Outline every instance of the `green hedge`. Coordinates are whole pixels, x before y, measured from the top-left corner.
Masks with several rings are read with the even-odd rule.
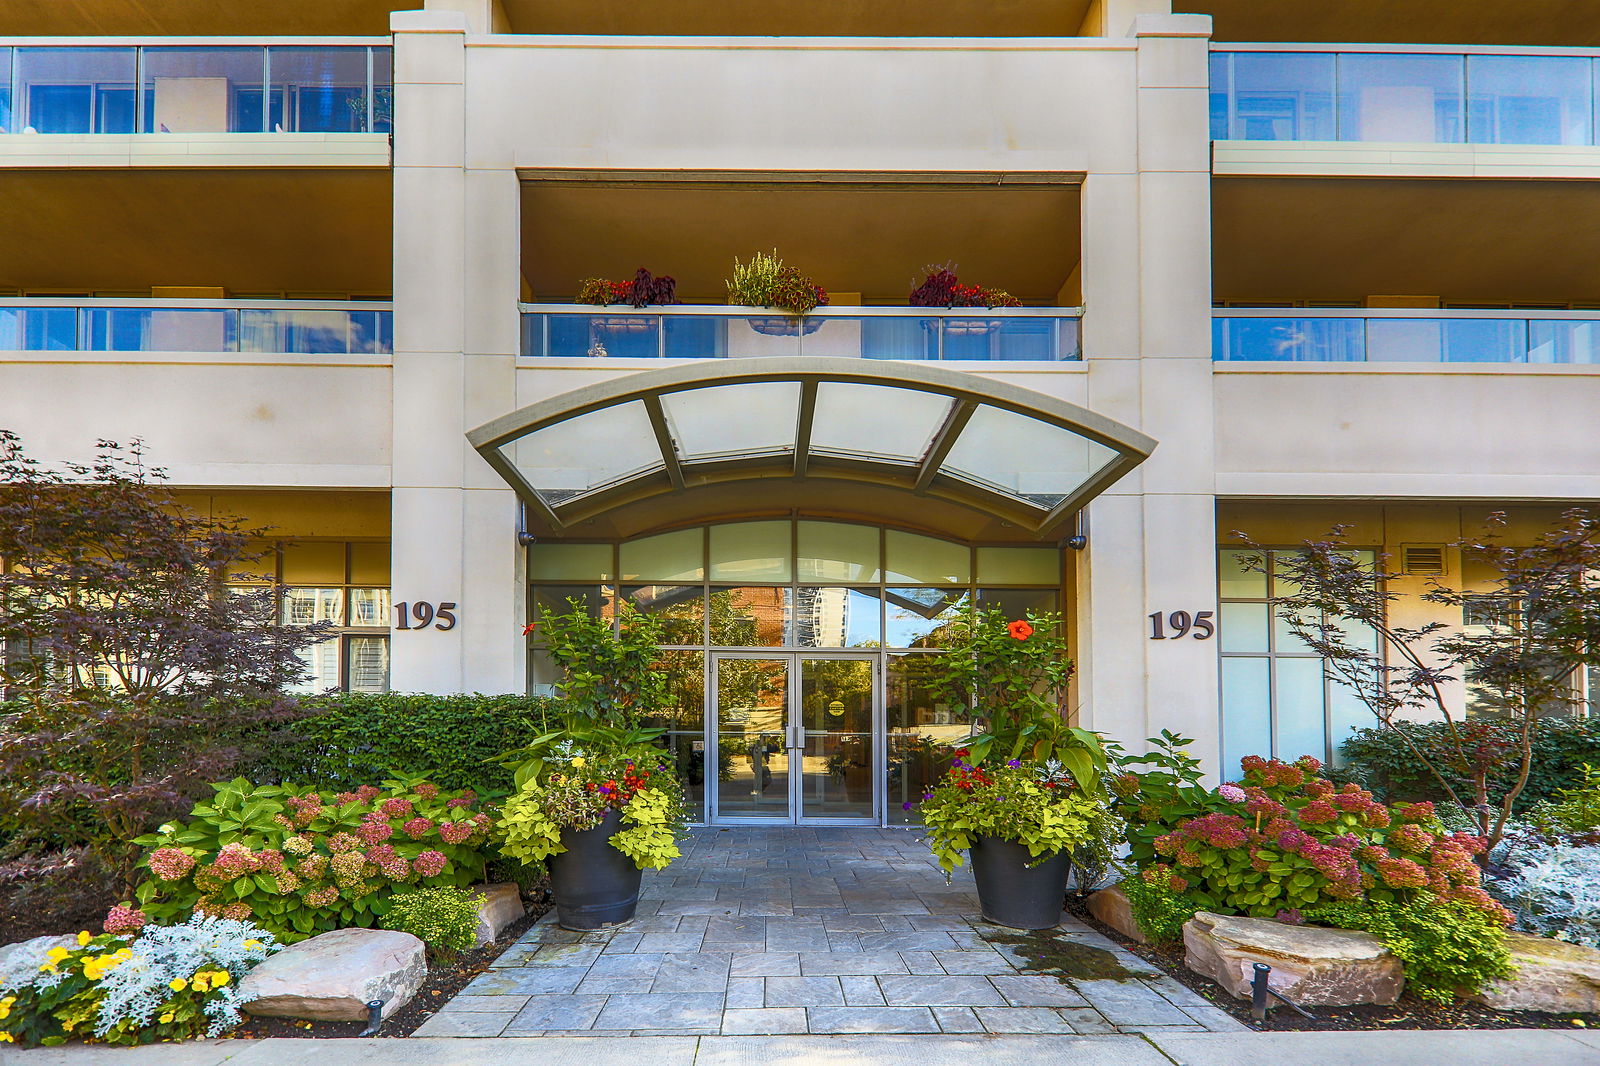
[[[555,713],[556,701],[544,697],[398,693],[376,694],[345,693],[303,698],[301,706],[312,712],[278,734],[257,765],[240,772],[257,783],[291,781],[339,792],[399,775],[425,774],[444,789],[474,789],[485,796],[511,791],[510,772],[486,760],[503,751],[523,745],[544,729]]]
[[[1366,728],[1354,732],[1340,747],[1346,763],[1334,776],[1341,780],[1352,780],[1370,789],[1386,802],[1445,799],[1444,791],[1399,735],[1387,728]],[[1541,721],[1535,735],[1533,764],[1528,784],[1517,800],[1518,811],[1535,802],[1553,798],[1556,790],[1581,784],[1583,763],[1600,766],[1600,720],[1548,718]],[[1444,723],[1406,724],[1406,731],[1425,752],[1438,753],[1434,765],[1445,768]],[[1514,751],[1498,763],[1490,778],[1491,801],[1497,802],[1514,783],[1519,767]],[[1471,797],[1471,788],[1467,774],[1446,773],[1462,798]]]

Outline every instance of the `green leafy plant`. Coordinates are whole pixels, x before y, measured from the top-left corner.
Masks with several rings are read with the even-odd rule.
[[[246,775],[259,782],[293,782],[336,793],[385,779],[422,777],[448,790],[471,789],[484,798],[504,795],[514,788],[510,769],[489,760],[531,735],[545,734],[554,726],[561,706],[546,696],[404,693],[341,693],[299,698],[306,716],[275,732],[258,757],[249,762]]]
[[[764,307],[776,308],[794,315],[803,315],[830,301],[827,292],[795,268],[784,263],[775,250],[770,254],[756,253],[747,264],[736,259],[731,276],[727,281],[728,303],[735,306]]]
[[[1470,903],[1422,892],[1410,899],[1367,904],[1339,903],[1304,912],[1308,921],[1349,929],[1364,930],[1376,935],[1404,965],[1408,990],[1426,1000],[1443,1004],[1480,989],[1486,983],[1510,978],[1516,971],[1504,942],[1503,928],[1494,917]]]
[[[1140,755],[1127,755],[1118,744],[1108,744],[1108,753],[1119,772],[1109,783],[1113,810],[1124,820],[1131,860],[1142,867],[1160,861],[1154,841],[1183,820],[1214,810],[1218,797],[1201,783],[1203,772],[1201,762],[1186,751],[1192,740],[1164,729],[1159,736],[1146,741],[1150,750]]]
[[[1157,866],[1131,872],[1118,885],[1129,902],[1129,909],[1139,928],[1150,942],[1158,945],[1182,942],[1184,924],[1200,909],[1197,903],[1174,885],[1184,883],[1164,867]]]
[[[434,887],[399,893],[392,898],[390,908],[380,919],[381,928],[409,933],[426,942],[430,957],[440,964],[449,964],[462,952],[476,945],[480,898],[472,892],[459,887]]]
[[[1081,787],[1073,774],[1056,762],[1026,765],[1015,759],[991,769],[964,761],[970,753],[964,748],[956,751],[949,774],[925,796],[920,808],[928,844],[942,868],[950,872],[964,862],[963,854],[980,835],[1022,844],[1036,860],[1095,843],[1109,815],[1100,796]]]
[[[338,794],[314,792],[288,785],[258,787],[241,778],[218,786],[211,802],[196,805],[188,822],[169,825],[138,841],[150,849],[141,864],[151,875],[135,890],[140,912],[160,920],[200,913],[255,921],[289,943],[322,930],[371,925],[388,910],[393,894],[405,886],[440,887],[469,885],[482,879],[493,822],[470,791],[446,793],[427,781],[395,780]]]
[[[1581,837],[1594,833],[1600,826],[1600,767],[1585,765],[1581,768],[1583,776],[1581,782],[1573,787],[1560,789],[1552,801],[1536,805],[1529,813],[1529,821],[1546,836],[1553,839]]]
[[[967,743],[971,763],[981,764],[991,758],[1060,763],[1086,792],[1099,789],[1101,773],[1107,768],[1107,756],[1098,734],[1068,724],[1062,708],[1075,667],[1067,652],[1059,614],[1028,612],[1024,619],[1010,620],[996,607],[955,618],[947,625],[943,651],[928,658],[924,674],[926,683],[937,696],[974,709],[984,720],[984,728]]]
[[[550,655],[564,675],[560,687],[563,711],[579,717],[613,725],[630,726],[643,717],[660,712],[666,701],[666,673],[655,668],[660,658],[661,620],[622,601],[615,617],[593,617],[577,599],[570,599],[568,611],[545,614],[536,627]]]

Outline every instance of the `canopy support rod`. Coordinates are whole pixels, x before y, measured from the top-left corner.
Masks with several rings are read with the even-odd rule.
[[[662,455],[665,470],[674,490],[684,490],[685,483],[681,467],[659,394],[647,394],[641,398],[654,432],[657,443]]]
[[[794,476],[797,480],[806,478],[810,457],[810,442],[815,412],[818,384],[814,378],[802,379],[797,415],[794,460]]]
[[[962,399],[955,403],[936,433],[919,469],[914,491],[920,495],[925,493],[960,434],[976,411],[977,403],[969,399]]]

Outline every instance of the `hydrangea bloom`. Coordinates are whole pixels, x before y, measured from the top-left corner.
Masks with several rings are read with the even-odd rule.
[[[379,807],[379,811],[384,818],[403,818],[415,813],[415,805],[408,799],[396,797],[384,801]]]
[[[124,933],[135,932],[143,928],[148,922],[148,918],[143,911],[125,904],[119,904],[111,907],[103,924],[104,931],[108,933]]]
[[[172,847],[161,847],[152,852],[147,863],[155,876],[164,881],[174,881],[186,876],[196,865],[194,858],[178,848]]]
[[[423,877],[433,877],[442,873],[448,861],[445,855],[435,850],[430,849],[422,852],[414,859],[412,865],[416,872]]]
[[[402,827],[407,836],[414,840],[421,840],[434,831],[435,824],[432,820],[420,816],[411,819],[404,823]]]
[[[1236,785],[1230,784],[1223,784],[1217,788],[1217,794],[1223,799],[1232,803],[1243,803],[1246,799],[1246,794],[1244,790]]]

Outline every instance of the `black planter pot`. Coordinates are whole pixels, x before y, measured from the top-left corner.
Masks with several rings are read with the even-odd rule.
[[[623,829],[620,812],[610,810],[599,825],[587,830],[564,830],[561,839],[567,850],[551,856],[548,864],[559,926],[573,930],[592,930],[624,923],[633,920],[639,897],[642,872],[629,857],[611,846],[610,839]]]
[[[1059,924],[1071,862],[1070,852],[1058,852],[1039,861],[1034,859],[1024,845],[996,838],[980,836],[975,840],[970,853],[982,915],[989,922],[1007,927],[1030,930],[1053,928]]]

